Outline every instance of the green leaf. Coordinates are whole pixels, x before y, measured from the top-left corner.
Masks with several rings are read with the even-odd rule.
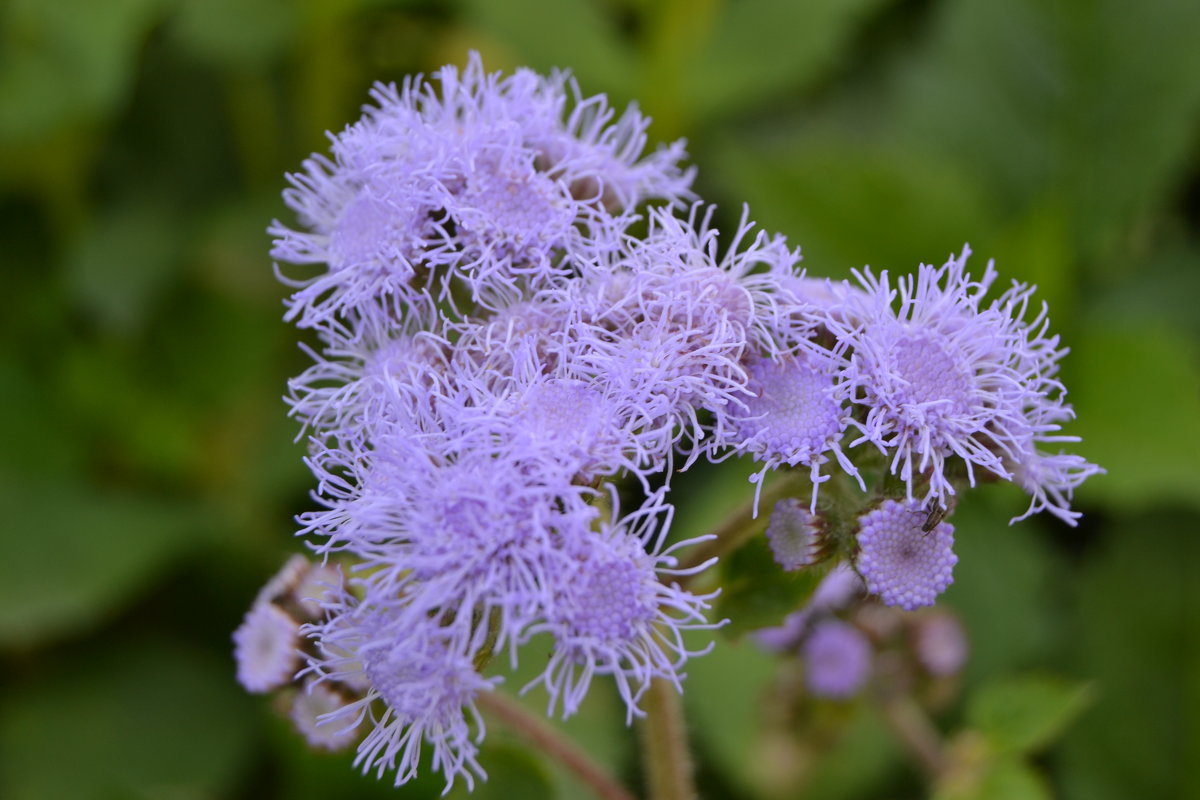
[[[524,65],[544,73],[554,68],[569,69],[579,80],[585,97],[601,92],[608,92],[616,103],[628,102],[633,96],[635,70],[629,50],[618,37],[612,17],[603,13],[594,0],[510,0],[501,4],[485,0],[467,0],[464,4],[464,18],[484,35],[477,43],[487,69],[513,69]]]
[[[234,684],[232,662],[215,659],[208,654],[163,644],[116,643],[99,658],[87,658],[31,682],[9,686],[0,703],[0,795],[9,800],[149,798],[226,797],[249,755],[253,726],[252,703]]]
[[[1196,797],[1200,784],[1200,743],[1195,726],[1200,698],[1200,664],[1195,646],[1200,615],[1200,593],[1196,589],[1195,569],[1200,560],[1200,515],[1160,510],[1133,515],[1112,517],[1093,527],[1091,539],[1095,543],[1066,604],[1074,609],[1069,646],[1070,669],[1094,677],[1100,693],[1084,724],[1072,726],[1057,751],[1064,797],[1073,800],[1125,800],[1129,798]]]
[[[1023,761],[1015,758],[1002,758],[983,765],[981,773],[969,776],[967,780],[941,786],[933,795],[934,800],[1052,800],[1053,796],[1046,782],[1039,773]]]
[[[809,87],[842,60],[852,57],[845,51],[857,27],[872,12],[883,4],[882,0],[809,0],[805,2],[779,2],[775,0],[745,0],[717,4],[719,11],[709,16],[701,46],[692,45],[694,58],[678,67],[681,100],[690,124],[716,117],[742,113],[781,95]],[[683,17],[695,17],[695,3],[680,4],[686,11]],[[682,36],[695,36],[695,32],[683,31]]]
[[[1043,748],[1057,738],[1068,725],[1092,703],[1093,691],[1091,685],[1043,676],[1025,676],[988,684],[977,690],[970,699],[967,710],[967,720],[986,735],[994,748],[1002,752],[1030,753]]]
[[[92,221],[75,244],[67,260],[65,272],[69,291],[78,303],[105,328],[127,334],[134,332],[141,326],[160,294],[179,273],[178,257],[182,248],[185,231],[184,221],[166,211],[162,203],[145,200],[138,203],[109,210]]]
[[[1078,419],[1066,427],[1066,432],[1083,437],[1083,444],[1068,447],[1107,469],[1109,474],[1092,478],[1079,491],[1082,502],[1128,508],[1145,508],[1165,502],[1181,502],[1200,508],[1200,349],[1184,330],[1152,317],[1109,317],[1089,320],[1072,343],[1072,353],[1064,361],[1064,383],[1069,387]]]
[[[767,230],[783,232],[802,248],[808,272],[843,279],[851,267],[870,266],[904,272],[914,271],[920,262],[939,264],[969,241],[977,249],[994,235],[986,201],[965,175],[947,161],[918,149],[903,151],[820,137],[782,146],[758,144],[740,139],[727,141],[712,160],[725,194],[747,200],[754,218]]]
[[[777,658],[762,651],[756,644],[745,639],[738,643],[719,638],[712,651],[706,655],[689,661],[687,667],[688,678],[684,683],[684,702],[693,735],[711,755],[719,771],[743,786],[755,786],[755,778],[751,773],[755,766],[767,686],[777,666]],[[690,646],[701,647],[707,640],[695,637]]]
[[[1113,249],[1137,213],[1153,209],[1192,155],[1196,126],[1200,118],[1200,48],[1196,48],[1194,32],[1200,27],[1200,5],[1169,0],[1150,0],[1131,16],[1126,5],[1114,0],[1083,0],[1058,4],[1029,0],[1000,3],[978,1],[940,4],[929,44],[919,52],[903,83],[896,136],[908,146],[933,147],[964,165],[1011,210],[1019,210],[1054,190],[1070,209],[1075,240],[1091,256]]]
[[[36,0],[13,0],[2,12],[0,59],[0,141],[30,143],[63,126],[112,112],[128,91],[142,40],[155,20],[166,0],[111,0],[99,4],[90,0],[59,0],[53,3]]]
[[[110,491],[104,493],[69,481],[34,483],[7,477],[0,481],[0,505],[5,518],[6,552],[0,563],[0,647],[27,647],[94,626],[126,602],[169,563],[197,545],[209,521],[196,505]]]
[[[828,567],[815,566],[792,572],[784,571],[775,560],[765,535],[755,535],[724,560],[722,590],[717,603],[715,617],[730,619],[725,632],[735,637],[755,629],[781,624],[786,615],[803,605],[812,594],[820,580],[828,571]]]
[[[173,33],[182,47],[216,65],[235,70],[251,67],[263,67],[278,59],[298,34],[303,4],[282,0],[179,0],[177,16],[173,21]]]

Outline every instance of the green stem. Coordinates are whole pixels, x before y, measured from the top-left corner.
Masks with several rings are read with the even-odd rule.
[[[595,792],[596,796],[605,800],[635,800],[634,796],[630,793],[580,748],[539,717],[531,713],[515,701],[499,692],[481,692],[476,701],[484,711],[502,722],[541,751],[559,763]]]
[[[673,684],[663,679],[654,679],[645,697],[646,716],[641,725],[643,745],[643,762],[645,767],[649,800],[694,800],[698,797],[694,782],[693,766],[687,741],[687,735],[681,697]]]
[[[911,696],[901,695],[882,700],[880,707],[884,719],[895,736],[909,752],[931,780],[936,780],[946,772],[947,760],[941,736],[927,715]]]

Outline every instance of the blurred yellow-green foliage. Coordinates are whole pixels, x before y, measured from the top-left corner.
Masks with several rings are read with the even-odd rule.
[[[687,136],[701,194],[732,218],[747,201],[756,220],[802,247],[810,274],[841,277],[862,264],[899,271],[942,261],[966,241],[1007,278],[1036,282],[1071,353],[1064,366],[1085,455],[1109,469],[1076,498],[1086,517],[1077,530],[1044,518],[1006,527],[1017,498],[1000,490],[974,494],[957,515],[960,563],[945,602],[964,616],[973,642],[967,692],[1013,675],[1049,672],[1094,682],[1095,704],[1038,760],[1047,785],[1012,779],[986,797],[1099,799],[1200,797],[1200,275],[1200,4],[1192,0],[673,0],[12,0],[0,5],[0,239],[4,281],[0,360],[0,797],[8,799],[433,797],[442,789],[436,777],[398,790],[351,772],[347,757],[309,754],[264,699],[247,696],[234,683],[229,638],[259,586],[294,548],[291,517],[310,506],[308,476],[280,395],[304,365],[271,271],[266,224],[288,215],[279,197],[284,173],[356,116],[371,83],[461,62],[474,47],[490,69],[571,67],[587,94],[605,92],[620,106],[634,99],[654,118],[654,140]],[[686,697],[706,797],[757,798],[773,762],[754,732],[770,659],[725,640],[692,668]],[[923,797],[917,774],[866,711],[810,770],[806,799]],[[479,797],[572,796],[540,757],[494,731],[484,757],[493,778]],[[636,786],[636,739],[601,693],[569,731]],[[681,496],[680,525],[704,517]],[[939,724],[962,724],[954,709]]]

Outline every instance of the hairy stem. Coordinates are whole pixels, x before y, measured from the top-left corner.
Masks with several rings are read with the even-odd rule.
[[[593,790],[597,797],[607,800],[635,800],[634,796],[575,744],[539,717],[531,713],[515,701],[499,692],[481,692],[477,699],[479,706],[491,716],[499,720],[540,750],[555,760]]]
[[[910,696],[903,695],[884,700],[881,704],[882,714],[889,727],[930,779],[936,779],[945,773],[947,764],[943,743],[939,732],[919,705]]]
[[[649,800],[696,800],[697,794],[694,783],[693,766],[689,750],[681,697],[672,683],[662,679],[654,679],[645,697],[646,716],[641,725],[643,745],[643,761],[646,771]]]

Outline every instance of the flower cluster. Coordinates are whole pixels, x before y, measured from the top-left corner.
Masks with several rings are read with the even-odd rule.
[[[805,606],[787,616],[779,626],[756,631],[753,638],[761,648],[773,653],[798,656],[806,692],[813,697],[845,702],[859,695],[873,678],[876,662],[881,666],[887,691],[923,684],[933,688],[958,674],[966,663],[969,648],[962,625],[951,612],[929,609],[913,615],[868,598],[867,592],[876,593],[844,562],[826,574]]]
[[[652,679],[679,685],[690,650],[683,633],[717,626],[706,614],[713,595],[691,593],[680,579],[709,565],[682,568],[676,554],[692,542],[669,540],[671,474],[698,459],[747,454],[763,464],[753,479],[761,492],[768,471],[797,469],[807,498],[779,504],[767,535],[789,570],[829,557],[853,558],[871,590],[910,608],[929,602],[949,582],[948,524],[910,547],[902,524],[876,518],[902,506],[905,524],[946,505],[977,470],[1020,483],[1042,508],[1071,522],[1070,491],[1097,468],[1072,455],[1041,453],[1072,413],[1053,374],[1063,352],[1045,332],[1045,313],[1025,322],[1031,289],[1017,285],[985,308],[981,299],[995,275],[972,281],[961,258],[891,286],[886,273],[857,275],[861,288],[804,278],[797,249],[755,228],[745,211],[729,237],[718,232],[713,209],[695,200],[681,142],[645,155],[647,119],[632,108],[617,117],[602,96],[585,98],[567,73],[490,75],[474,55],[464,71],[444,67],[434,80],[376,87],[362,119],[332,138],[331,156],[311,156],[284,195],[300,226],[272,225],[275,259],[308,274],[279,277],[292,288],[285,317],[316,336],[311,366],[289,384],[289,403],[307,438],[319,509],[300,516],[301,532],[326,566],[291,567],[272,582],[235,636],[240,679],[251,692],[302,682],[293,718],[311,742],[330,747],[357,742],[357,765],[403,782],[415,775],[425,746],[448,782],[483,776],[476,752],[484,730],[476,702],[518,665],[523,645],[538,637],[553,648],[543,671],[527,688],[545,690],[548,714],[573,714],[596,676],[610,676],[633,718]],[[861,494],[861,535],[823,517],[835,494],[824,488],[839,470]],[[300,578],[318,569],[328,573],[304,603],[279,600]],[[812,643],[814,660],[835,660],[846,634],[832,630]],[[879,506],[885,472],[903,491]]]

